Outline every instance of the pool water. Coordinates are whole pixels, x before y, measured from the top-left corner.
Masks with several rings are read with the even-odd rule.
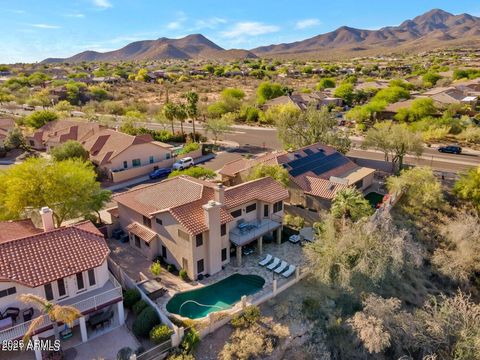
[[[177,314],[192,319],[198,319],[206,316],[211,312],[223,310],[227,309],[240,300],[243,295],[250,295],[259,291],[266,282],[262,277],[255,275],[248,275],[234,274],[213,284],[207,286],[181,293],[175,294],[167,304],[166,308],[171,313]]]
[[[381,203],[383,199],[384,195],[374,192],[369,192],[365,197],[370,203],[373,208],[376,208],[377,204]]]

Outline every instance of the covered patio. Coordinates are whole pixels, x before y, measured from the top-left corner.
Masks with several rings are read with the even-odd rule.
[[[236,227],[230,230],[229,235],[230,242],[236,247],[236,266],[242,266],[242,248],[256,240],[260,256],[263,252],[264,237],[268,235],[273,237],[279,245],[281,241],[282,222],[280,216],[278,219],[272,217],[272,219],[267,218],[259,220],[255,220],[248,222],[239,222]]]

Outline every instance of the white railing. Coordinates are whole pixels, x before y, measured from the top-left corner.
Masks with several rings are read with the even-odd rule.
[[[76,303],[69,305],[76,308],[83,313],[88,310],[96,309],[100,306],[106,303],[122,296],[122,288],[116,279],[109,273],[109,279],[114,286],[114,288]],[[33,320],[31,320],[2,331],[0,331],[0,343],[5,340],[11,340],[23,337]],[[41,329],[50,326],[52,323],[47,315],[41,315],[43,319],[42,323],[36,328]]]
[[[273,217],[273,215],[271,220],[267,218],[259,220],[255,220],[248,222],[243,223],[246,229],[242,230],[238,226],[230,230],[229,233],[230,240],[231,240],[236,244],[240,245],[265,234],[278,228],[282,225],[282,217]]]

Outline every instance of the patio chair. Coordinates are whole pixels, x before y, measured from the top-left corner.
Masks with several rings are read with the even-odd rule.
[[[272,270],[276,268],[280,263],[280,259],[276,257],[275,257],[273,261],[270,265],[267,266],[267,269]]]
[[[295,272],[296,268],[294,265],[290,265],[287,270],[282,273],[282,276],[286,278],[287,278],[293,274]]]
[[[273,256],[269,254],[267,254],[265,258],[259,262],[259,265],[262,266],[266,266],[273,258]]]
[[[275,271],[275,273],[279,274],[283,272],[289,265],[286,261],[282,261],[280,265],[277,269],[273,270]]]
[[[16,322],[16,320],[20,312],[20,309],[15,307],[8,307],[4,312],[2,315],[2,319],[9,317],[11,318],[13,322]]]
[[[32,318],[34,313],[34,309],[32,306],[31,308],[25,309],[22,313],[24,321],[25,322],[32,320]]]

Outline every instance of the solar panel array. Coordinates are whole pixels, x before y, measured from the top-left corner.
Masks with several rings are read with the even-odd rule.
[[[320,152],[313,155],[305,157],[301,159],[293,161],[288,164],[293,168],[289,172],[291,176],[295,177],[305,173],[311,171],[317,175],[320,175],[329,171],[335,168],[344,165],[350,161],[340,153],[335,153],[328,156],[321,152]]]
[[[310,149],[309,150],[308,148],[303,150],[308,156],[309,154],[309,156],[314,154],[315,152]]]

